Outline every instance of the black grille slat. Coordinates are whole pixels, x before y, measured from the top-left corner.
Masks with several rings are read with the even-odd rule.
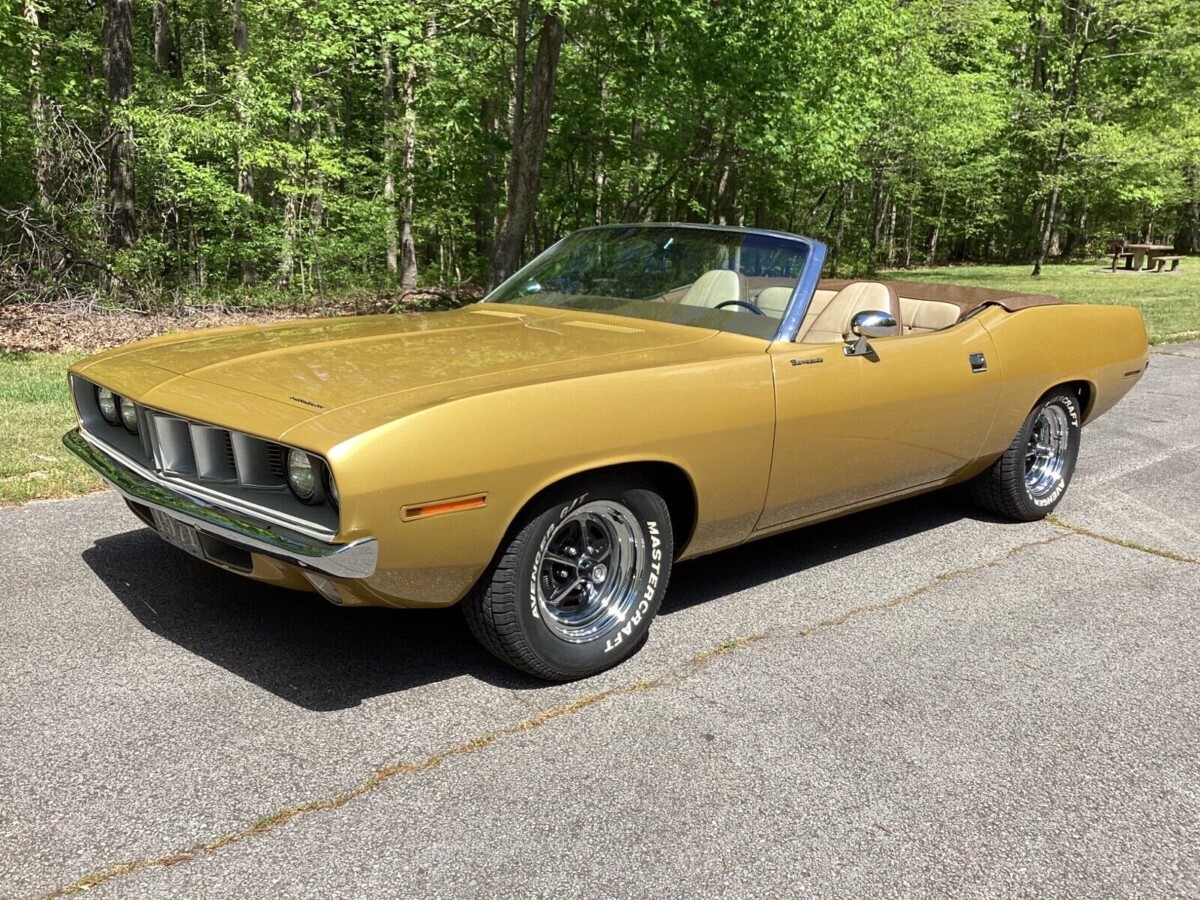
[[[268,465],[271,473],[283,479],[286,475],[285,462],[283,448],[278,445],[273,445],[268,448]]]

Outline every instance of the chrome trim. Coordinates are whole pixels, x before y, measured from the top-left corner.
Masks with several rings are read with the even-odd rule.
[[[1070,448],[1070,426],[1067,414],[1059,404],[1053,403],[1044,407],[1039,413],[1030,431],[1026,449],[1024,481],[1030,497],[1036,501],[1050,496],[1062,481]]]
[[[827,248],[824,243],[811,239],[798,239],[809,245],[809,254],[805,267],[798,280],[791,299],[774,337],[773,341],[793,342],[810,306],[819,282],[827,254]]]
[[[290,530],[286,532],[240,517],[205,498],[180,491],[178,483],[164,479],[78,429],[74,429],[63,436],[64,445],[122,495],[133,501],[159,510],[183,521],[201,531],[253,552],[336,577],[362,579],[373,575],[377,567],[378,545],[376,538],[364,538],[344,544],[335,544]]]
[[[888,312],[873,310],[868,310],[855,313],[851,321],[851,332],[857,337],[881,338],[898,335],[899,331],[898,321]]]

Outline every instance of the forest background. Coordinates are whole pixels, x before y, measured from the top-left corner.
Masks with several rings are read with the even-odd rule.
[[[147,309],[189,303],[294,305],[362,290],[401,296],[420,287],[450,292],[493,284],[557,238],[581,226],[622,221],[676,221],[742,224],[808,234],[830,243],[830,271],[842,275],[963,261],[1025,263],[1035,275],[1045,262],[1098,256],[1112,237],[1143,238],[1200,252],[1200,3],[1195,0],[910,0],[561,0],[271,0],[0,0],[0,305],[78,299]]]

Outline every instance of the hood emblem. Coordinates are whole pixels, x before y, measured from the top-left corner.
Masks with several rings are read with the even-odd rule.
[[[318,409],[324,409],[323,405],[319,403],[294,396],[290,396],[291,400],[304,405]]]

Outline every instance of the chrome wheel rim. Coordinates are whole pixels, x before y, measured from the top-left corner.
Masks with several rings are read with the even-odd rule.
[[[1061,482],[1070,440],[1070,427],[1066,412],[1059,405],[1053,404],[1043,408],[1039,413],[1030,432],[1025,461],[1025,483],[1030,496],[1036,500],[1049,496]]]
[[[583,643],[601,639],[622,626],[638,602],[637,588],[646,565],[646,539],[638,520],[628,508],[614,501],[593,501],[575,508],[559,522],[546,541],[535,574],[539,615],[554,634],[571,643]]]

